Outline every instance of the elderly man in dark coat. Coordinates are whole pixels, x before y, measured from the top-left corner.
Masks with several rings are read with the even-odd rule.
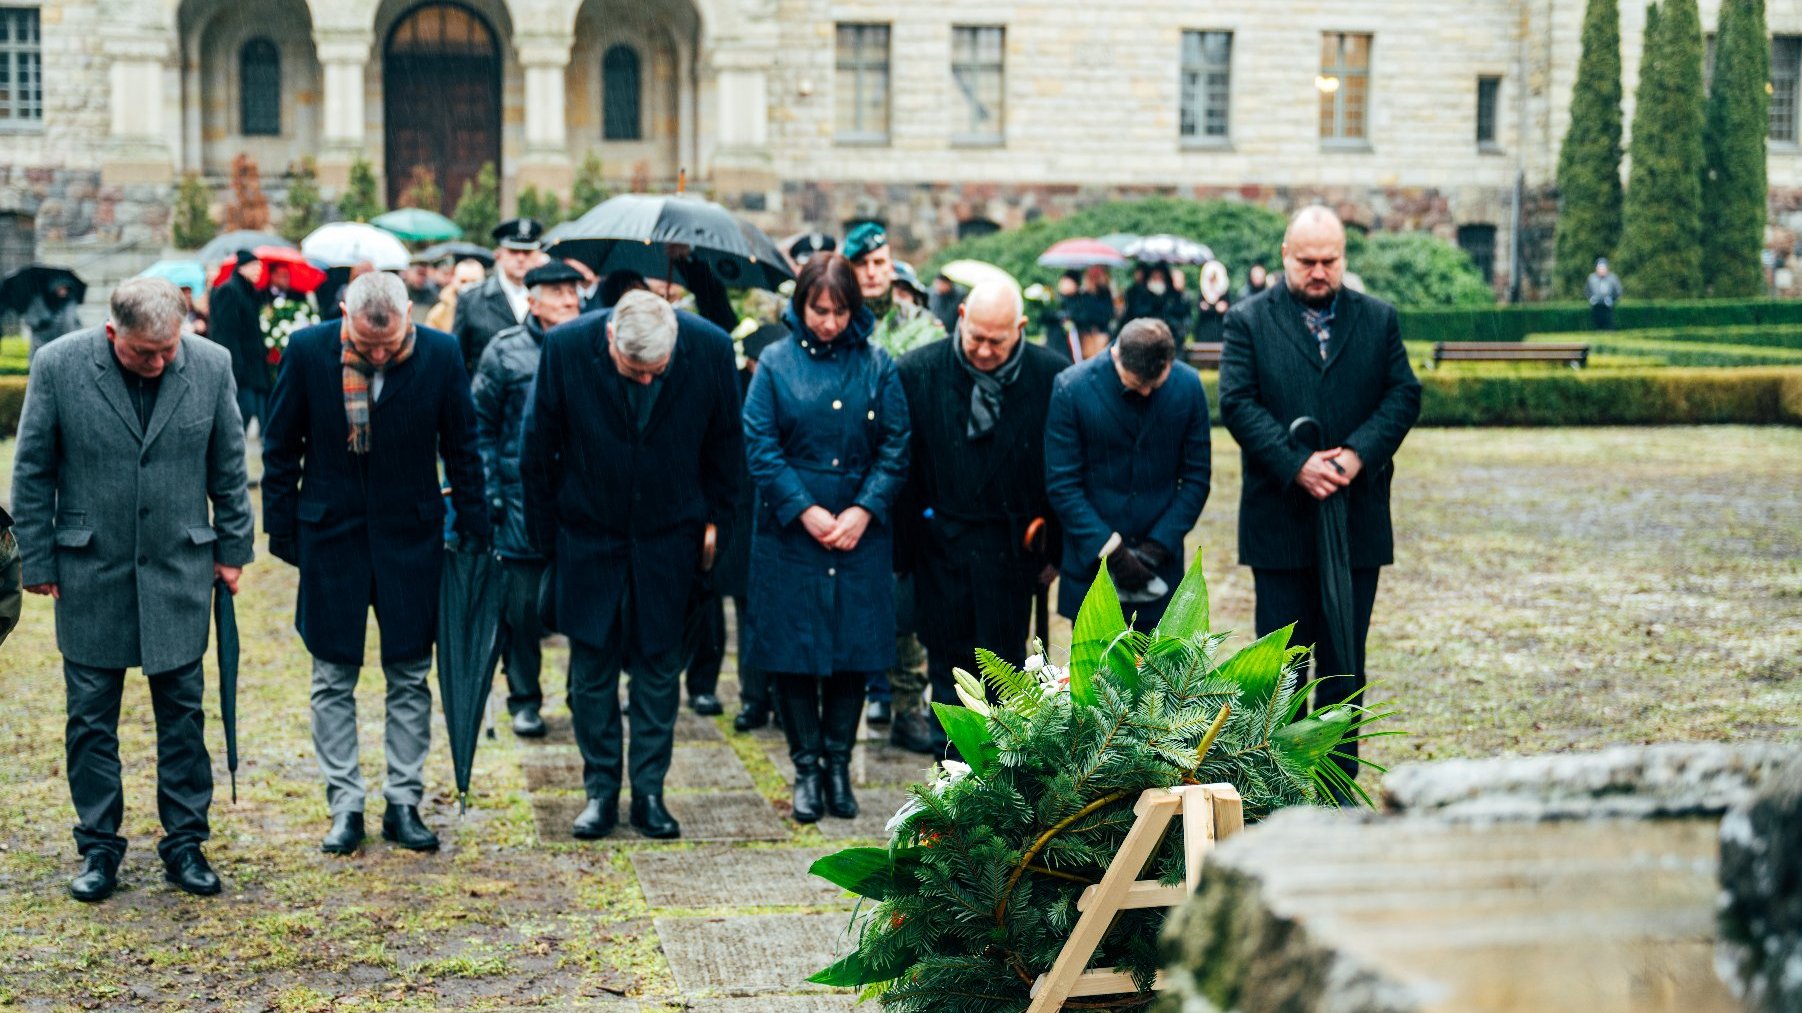
[[[540,714],[543,699],[540,681],[542,628],[537,600],[546,562],[531,543],[525,527],[524,487],[520,472],[520,437],[546,333],[579,315],[581,274],[568,264],[555,260],[526,273],[529,309],[525,324],[498,333],[483,354],[471,389],[476,409],[477,437],[486,477],[486,496],[497,549],[509,582],[502,619],[505,644],[504,668],[509,688],[507,703],[515,735],[541,738],[547,731]]]
[[[1238,534],[1240,562],[1252,568],[1256,592],[1256,628],[1260,636],[1295,622],[1294,643],[1315,646],[1315,675],[1327,678],[1315,690],[1315,704],[1322,707],[1358,697],[1364,685],[1365,644],[1381,567],[1394,562],[1389,492],[1395,454],[1420,412],[1421,388],[1408,361],[1393,306],[1343,287],[1345,231],[1333,212],[1316,205],[1297,214],[1284,240],[1284,279],[1276,287],[1233,308],[1226,317],[1220,385],[1222,419],[1241,448],[1243,475]],[[1342,657],[1325,633],[1316,537],[1317,504],[1333,496],[1345,497],[1355,626],[1352,657]],[[1320,422],[1322,449],[1312,450],[1290,437],[1290,423],[1304,415]],[[1341,767],[1355,777],[1357,763],[1342,758]],[[1341,747],[1355,758],[1357,742]]]
[[[440,458],[449,479],[458,532],[466,544],[487,545],[490,535],[468,378],[453,339],[444,333],[412,325],[404,284],[395,275],[369,272],[345,287],[342,319],[302,330],[293,337],[274,394],[265,440],[264,517],[271,553],[301,568],[296,626],[312,658],[312,728],[333,822],[321,849],[338,855],[356,851],[363,841],[365,785],[359,764],[355,698],[368,613],[373,606],[381,636],[381,659],[387,686],[383,837],[412,850],[436,849],[439,840],[420,818],[423,766],[429,744],[431,697],[429,684],[443,550],[445,506],[439,479]]]
[[[158,847],[169,881],[192,894],[217,894],[222,886],[199,849],[207,837],[213,774],[202,731],[203,672],[215,579],[235,593],[240,570],[252,559],[253,525],[229,354],[204,340],[181,332],[186,307],[177,288],[161,279],[133,279],[115,289],[106,326],[68,335],[41,350],[32,368],[17,444],[13,489],[26,590],[54,597],[67,696],[67,770],[78,821],[74,833],[86,866],[69,888],[78,900],[99,901],[112,893],[127,841],[119,833],[123,811],[117,726],[126,668],[139,667],[146,673],[157,730],[158,807],[165,833]]]
[[[976,672],[974,648],[985,647],[1012,661],[1024,656],[1034,593],[1056,576],[1046,554],[1026,548],[1027,533],[1034,521],[1052,518],[1045,487],[1044,434],[1054,379],[1068,362],[1044,347],[1021,340],[1027,322],[1018,291],[1003,283],[987,282],[974,288],[960,308],[954,335],[906,354],[898,366],[912,421],[911,466],[898,513],[897,567],[913,575],[916,595],[915,616],[927,654],[933,697],[955,705],[953,666]],[[944,740],[925,707],[898,699],[890,731],[892,743],[918,752],[933,752]]]
[[[1196,370],[1174,359],[1175,341],[1164,322],[1146,317],[1124,326],[1113,348],[1062,373],[1056,382],[1045,437],[1046,480],[1049,497],[1064,530],[1058,612],[1073,619],[1098,572],[1100,555],[1107,551],[1110,574],[1136,630],[1155,628],[1184,572],[1183,541],[1204,507],[1210,486],[1210,422],[1207,398]]]
[[[266,295],[256,287],[265,267],[250,249],[237,253],[237,265],[231,277],[212,291],[208,305],[209,312],[207,336],[231,352],[239,409],[246,425],[254,418],[266,428],[266,404],[272,385],[264,344],[260,315]]]
[[[451,332],[458,341],[468,374],[474,375],[486,346],[497,333],[525,323],[528,297],[525,275],[538,262],[544,231],[543,225],[533,218],[520,218],[503,222],[492,231],[496,244],[494,270],[484,282],[460,292],[457,298]]]
[[[739,391],[731,340],[725,332],[647,292],[633,291],[607,311],[586,315],[548,334],[526,425],[521,463],[529,538],[539,551],[553,560],[550,583],[556,628],[571,641],[570,698],[588,803],[573,826],[575,837],[603,838],[616,827],[623,754],[618,685],[621,670],[629,672],[631,824],[647,837],[679,837],[680,827],[662,803],[663,780],[670,764],[679,699],[684,617],[709,522],[728,537],[743,445],[738,419]]]

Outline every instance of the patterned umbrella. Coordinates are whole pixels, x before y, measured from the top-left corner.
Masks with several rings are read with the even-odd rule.
[[[1201,243],[1178,236],[1167,234],[1160,234],[1141,238],[1127,245],[1124,251],[1126,256],[1143,263],[1184,264],[1202,264],[1215,259],[1210,249]]]
[[[1098,240],[1083,238],[1062,240],[1049,248],[1036,260],[1039,266],[1057,269],[1084,269],[1095,266],[1114,268],[1127,266],[1128,260],[1118,250]]]

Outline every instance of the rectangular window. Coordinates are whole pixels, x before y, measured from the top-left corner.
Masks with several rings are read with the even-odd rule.
[[[1362,144],[1368,141],[1368,119],[1371,55],[1373,36],[1367,33],[1345,33],[1329,32],[1322,35],[1321,71],[1316,83],[1320,94],[1319,134],[1322,139],[1331,142]]]
[[[1480,149],[1495,149],[1498,145],[1497,134],[1501,77],[1483,76],[1477,79],[1476,139]]]
[[[1184,31],[1182,42],[1180,92],[1180,134],[1181,138],[1225,141],[1229,136],[1232,33],[1223,31]]]
[[[1798,140],[1798,89],[1802,84],[1802,36],[1780,35],[1773,38],[1771,57],[1771,97],[1769,107],[1769,140],[1780,143],[1796,144]]]
[[[836,43],[835,126],[839,141],[887,142],[889,134],[890,100],[889,26],[885,24],[856,24],[842,23],[837,25]]]
[[[36,7],[0,8],[0,127],[42,122],[43,117],[39,13]]]
[[[953,26],[951,73],[956,93],[963,99],[966,115],[954,131],[954,140],[970,143],[998,143],[1003,139],[1005,29],[997,26]]]
[[[1486,224],[1460,225],[1457,230],[1457,243],[1473,261],[1481,273],[1484,281],[1493,284],[1494,280],[1496,238],[1497,230],[1495,226]]]

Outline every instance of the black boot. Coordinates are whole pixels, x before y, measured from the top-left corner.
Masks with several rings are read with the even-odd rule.
[[[426,826],[419,816],[416,806],[390,804],[384,812],[382,838],[409,850],[422,851],[437,850],[440,844],[438,836]]]
[[[177,849],[165,862],[165,880],[190,894],[208,896],[219,894],[222,890],[221,880],[211,868],[197,844]]]
[[[739,732],[747,732],[765,727],[770,722],[770,713],[767,707],[751,702],[745,702],[734,719],[733,725],[735,730]]]
[[[859,807],[852,788],[852,782],[848,763],[834,758],[827,762],[825,783],[827,811],[833,816],[842,819],[853,819],[859,814]]]
[[[355,853],[360,847],[365,837],[364,813],[358,811],[341,813],[333,817],[330,829],[321,844],[321,851],[330,854],[346,855]]]
[[[518,712],[512,715],[511,723],[514,734],[522,738],[541,738],[547,735],[547,727],[541,716],[539,707],[534,705],[524,707]]]
[[[634,792],[631,802],[630,821],[633,827],[645,836],[655,839],[672,839],[680,836],[680,825],[664,806],[660,794],[639,794]]]
[[[819,707],[820,679],[812,676],[778,675],[773,677],[776,701],[796,773],[794,786],[793,817],[800,823],[818,822],[822,814],[822,792],[820,763],[823,747]]]
[[[858,807],[851,785],[849,765],[864,704],[865,676],[854,673],[837,673],[823,681],[823,699],[821,721],[821,731],[825,757],[825,786],[827,810],[835,817],[848,819],[857,816]]]
[[[618,801],[617,795],[609,795],[601,798],[590,798],[582,812],[574,822],[571,834],[578,839],[588,840],[605,838],[617,827]]]
[[[911,752],[935,756],[942,754],[943,740],[937,732],[936,724],[923,707],[896,713],[890,728],[889,740],[892,745]]]
[[[68,889],[71,896],[76,900],[89,903],[103,901],[113,893],[117,886],[117,869],[122,857],[106,849],[96,848],[85,855],[83,871],[71,880]]]
[[[723,707],[716,695],[712,693],[705,693],[692,696],[689,703],[690,708],[698,715],[705,716],[716,716],[723,713]]]
[[[822,815],[822,775],[817,762],[809,759],[804,766],[798,760],[793,795],[793,817],[797,822],[805,824],[818,822]]]
[[[890,724],[892,713],[892,706],[890,701],[877,699],[869,702],[866,711],[866,719],[871,726],[881,726]]]

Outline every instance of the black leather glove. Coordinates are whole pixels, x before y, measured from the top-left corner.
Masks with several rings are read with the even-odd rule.
[[[1150,570],[1155,571],[1168,564],[1171,558],[1171,552],[1155,541],[1147,540],[1140,543],[1134,548],[1134,552],[1145,564]]]
[[[1109,572],[1117,589],[1127,591],[1139,591],[1146,587],[1155,575],[1132,550],[1122,546],[1109,555],[1108,560]]]
[[[270,535],[267,543],[269,553],[276,558],[297,567],[299,566],[297,539],[292,536],[284,536]]]

